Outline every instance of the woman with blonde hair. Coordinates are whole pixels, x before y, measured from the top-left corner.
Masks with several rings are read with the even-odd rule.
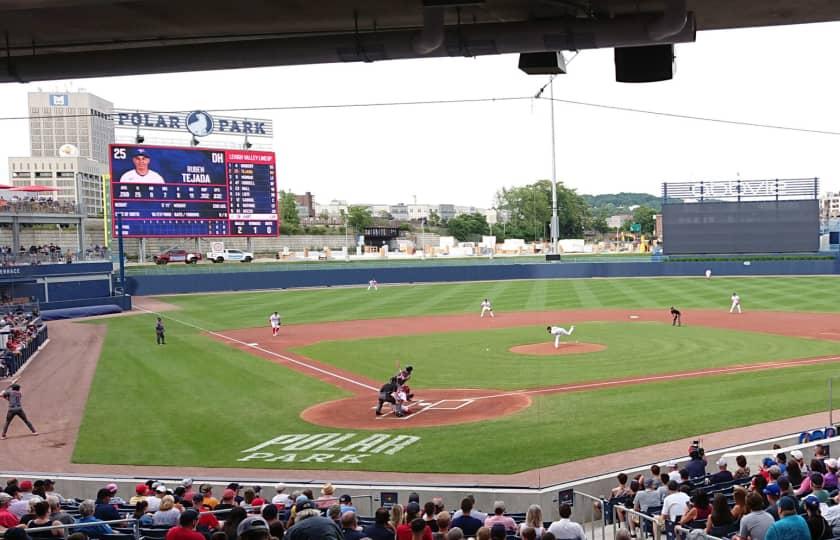
[[[175,505],[174,497],[170,495],[167,495],[162,498],[159,510],[153,514],[153,525],[158,526],[167,526],[171,527],[177,525],[180,517],[180,510]]]
[[[320,510],[327,509],[334,504],[338,504],[338,499],[334,496],[335,490],[334,486],[330,483],[326,483],[321,489],[321,495],[314,501],[316,508]]]
[[[527,511],[525,521],[520,526],[520,537],[523,529],[529,527],[534,529],[537,538],[541,538],[544,532],[542,511],[540,506],[536,504],[532,504]]]
[[[394,504],[391,509],[391,518],[390,522],[391,526],[395,531],[401,524],[402,526],[405,522],[405,514],[403,506],[400,504]]]

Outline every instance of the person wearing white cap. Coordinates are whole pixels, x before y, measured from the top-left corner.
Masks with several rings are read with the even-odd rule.
[[[147,511],[151,513],[157,512],[160,508],[162,499],[166,494],[166,487],[162,484],[158,484],[155,488],[154,493],[146,499],[148,504]]]
[[[281,504],[287,507],[290,503],[290,498],[288,494],[284,493],[286,485],[282,483],[275,484],[275,488],[276,494],[272,499],[272,504]]]
[[[838,461],[832,457],[824,461],[827,468],[827,472],[824,476],[824,489],[831,491],[835,490],[838,486],[838,479],[837,475],[838,467]]]
[[[713,485],[725,482],[733,481],[733,473],[727,470],[727,461],[724,457],[720,457],[716,462],[719,469],[717,473],[712,474],[709,479],[709,483]]]
[[[808,464],[805,461],[803,452],[800,450],[794,450],[790,452],[791,456],[799,465],[800,470],[803,475],[807,475],[810,471]]]
[[[669,479],[677,482],[681,482],[681,477],[679,471],[678,465],[675,460],[671,460],[664,464],[668,467],[669,471],[668,470]]]

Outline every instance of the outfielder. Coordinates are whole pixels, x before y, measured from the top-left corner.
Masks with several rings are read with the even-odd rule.
[[[494,314],[493,309],[491,303],[486,297],[483,302],[481,304],[481,312],[480,317],[483,318],[485,313],[485,312],[489,312],[490,316],[494,318]]]
[[[733,313],[737,309],[738,314],[742,313],[741,308],[739,295],[734,291],[731,297],[731,303],[732,301],[729,313]]]
[[[371,290],[372,287],[375,291],[378,291],[378,284],[376,280],[374,279],[372,279],[369,281],[369,285],[367,290]]]
[[[269,320],[272,332],[272,336],[276,336],[279,334],[279,330],[281,325],[281,320],[279,315],[276,311],[270,315]]]
[[[711,269],[706,269],[705,272],[705,276],[707,280],[710,279],[711,279],[712,273]]]
[[[571,336],[575,328],[574,326],[571,326],[569,330],[558,326],[548,326],[547,329],[548,333],[555,336],[554,348],[559,348],[560,341],[560,337],[564,335],[567,336]]]

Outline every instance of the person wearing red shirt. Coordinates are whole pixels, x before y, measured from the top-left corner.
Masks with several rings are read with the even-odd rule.
[[[420,507],[418,503],[414,502],[410,502],[406,507],[406,522],[403,524],[398,526],[396,530],[396,540],[412,540],[413,536],[411,523],[415,518],[419,517]],[[433,540],[431,528],[426,524],[422,534],[422,540]]]
[[[192,509],[187,509],[179,516],[179,526],[170,528],[166,533],[165,540],[205,540],[204,535],[195,531],[199,516],[198,512]]]
[[[12,528],[19,525],[19,521],[18,517],[11,513],[8,509],[9,502],[14,498],[5,492],[0,492],[0,527],[7,528]]]

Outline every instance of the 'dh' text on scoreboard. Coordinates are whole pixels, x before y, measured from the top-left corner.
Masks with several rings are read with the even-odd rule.
[[[114,233],[117,234],[117,214],[122,217],[122,235],[130,237],[251,236],[276,236],[278,232],[278,210],[275,156],[273,152],[164,147],[133,145],[112,145],[110,150],[112,210],[114,215]]]

